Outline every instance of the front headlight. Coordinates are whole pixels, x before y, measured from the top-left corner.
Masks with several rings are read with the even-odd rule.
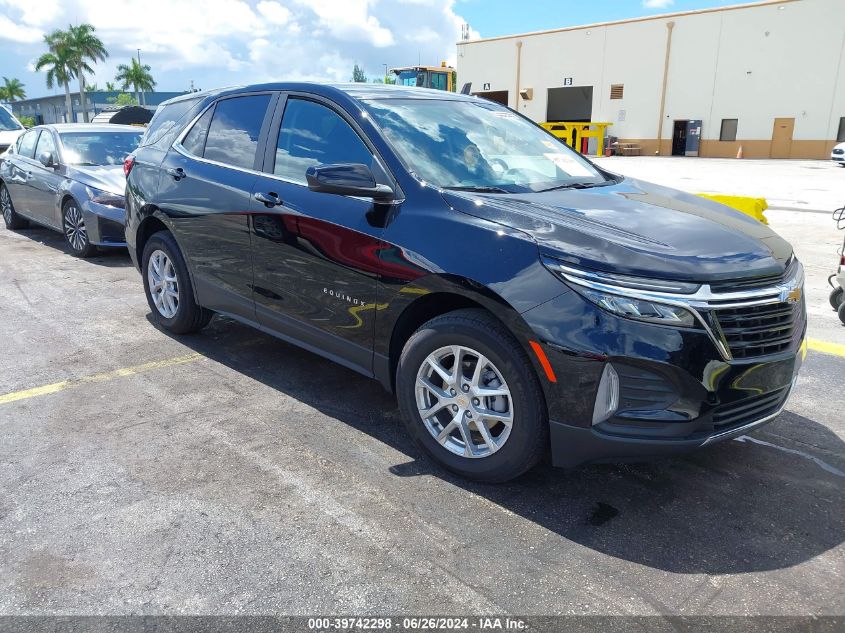
[[[604,293],[585,288],[575,288],[578,292],[599,306],[617,315],[638,320],[685,327],[695,327],[695,319],[689,311],[679,306],[664,304],[652,301]]]
[[[121,209],[125,209],[125,199],[123,195],[115,194],[90,187],[86,187],[86,192],[90,200],[96,203],[103,205]]]
[[[697,327],[697,321],[693,313],[684,306],[684,296],[694,294],[700,286],[694,283],[644,278],[579,269],[550,258],[544,258],[543,262],[546,267],[567,282],[571,288],[598,306],[616,315],[637,320],[679,327]]]

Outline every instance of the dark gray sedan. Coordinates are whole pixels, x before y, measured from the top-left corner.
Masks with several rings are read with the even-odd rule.
[[[137,147],[144,130],[137,127],[115,125],[55,124],[35,127],[20,136],[4,155],[0,155],[0,206],[7,229],[25,228],[30,221],[62,232],[70,248],[76,256],[87,257],[95,253],[98,246],[116,247],[124,246],[124,201],[125,179],[123,171],[124,158]]]

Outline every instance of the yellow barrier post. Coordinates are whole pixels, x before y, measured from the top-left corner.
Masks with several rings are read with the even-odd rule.
[[[576,151],[580,151],[580,140],[584,138],[597,138],[597,147],[596,156],[603,156],[607,130],[607,128],[613,124],[609,122],[543,122],[539,124],[548,131],[565,142]]]

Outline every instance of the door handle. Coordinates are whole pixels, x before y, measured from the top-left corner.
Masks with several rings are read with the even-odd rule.
[[[170,168],[166,169],[166,173],[172,177],[177,181],[178,181],[187,176],[183,168],[179,167],[180,168]]]
[[[263,203],[269,208],[280,206],[284,204],[280,197],[276,193],[272,192],[266,193],[260,192],[256,192],[254,195],[255,200]]]

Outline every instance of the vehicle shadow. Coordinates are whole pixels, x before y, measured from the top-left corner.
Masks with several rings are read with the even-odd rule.
[[[395,477],[433,475],[472,492],[571,541],[614,557],[674,573],[730,574],[787,568],[809,560],[845,542],[845,485],[845,447],[836,434],[822,424],[787,411],[771,425],[773,437],[763,428],[752,435],[771,444],[731,441],[682,457],[638,464],[591,465],[566,471],[542,464],[512,483],[495,486],[472,483],[442,470],[414,444],[405,431],[394,399],[377,383],[333,363],[226,318],[216,317],[204,332],[177,340],[207,357],[302,402],[365,433],[409,457],[407,462],[386,470]],[[808,452],[824,456],[840,473],[826,471],[808,457],[775,448],[793,440]]]
[[[30,226],[29,228],[16,230],[15,233],[27,237],[33,242],[61,251],[70,256],[74,256],[63,235],[46,227]],[[105,248],[101,247],[94,256],[79,260],[104,267],[118,268],[132,266],[132,263],[126,248]]]

